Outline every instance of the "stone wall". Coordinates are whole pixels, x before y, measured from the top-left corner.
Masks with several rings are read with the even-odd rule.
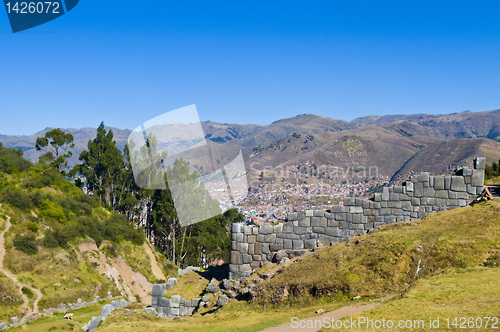
[[[425,172],[418,175],[414,175],[402,186],[384,187],[382,193],[376,193],[369,201],[356,198],[344,198],[344,205],[334,206],[329,210],[308,210],[297,213],[289,213],[286,222],[275,225],[264,223],[260,226],[239,224],[233,224],[229,276],[236,279],[248,276],[256,269],[274,260],[280,259],[284,256],[292,257],[302,255],[311,249],[349,240],[355,236],[364,234],[381,225],[397,222],[406,222],[422,218],[428,214],[467,206],[483,191],[484,179],[485,158],[477,158],[474,162],[474,169],[466,168],[459,169],[454,176],[431,176]]]

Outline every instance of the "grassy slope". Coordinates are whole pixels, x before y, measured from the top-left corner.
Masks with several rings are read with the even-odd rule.
[[[420,279],[415,286],[401,297],[375,309],[353,316],[354,320],[360,317],[368,317],[373,320],[391,319],[396,325],[400,320],[409,321],[423,320],[426,328],[414,330],[429,330],[429,318],[436,320],[439,316],[440,330],[454,330],[451,324],[455,317],[498,317],[498,308],[500,308],[500,290],[499,286],[500,274],[500,269],[482,268],[467,268],[440,274],[427,279]],[[362,331],[370,331],[373,329],[363,326]],[[450,327],[444,320],[450,316]],[[483,325],[483,330],[487,330]],[[483,324],[487,323],[485,319]]]
[[[374,297],[406,289],[416,281],[415,277],[420,261],[420,269],[416,278],[425,277],[449,268],[461,268],[481,266],[487,262],[498,261],[500,245],[500,207],[498,202],[489,202],[466,208],[431,215],[420,221],[409,223],[401,223],[383,226],[381,231],[359,237],[349,242],[326,248],[312,254],[310,258],[299,261],[266,283],[270,289],[264,292],[264,298],[272,301],[279,302],[275,292],[286,286],[294,297],[293,302],[302,297],[306,299],[341,292],[350,296]]]
[[[362,295],[361,301],[394,292],[404,294],[364,315],[371,317],[404,318],[408,315],[413,319],[430,316],[475,315],[491,315],[500,304],[499,281],[500,269],[483,267],[495,267],[500,265],[500,202],[494,201],[467,208],[435,214],[417,222],[384,226],[382,231],[360,237],[352,241],[323,249],[293,264],[270,280],[261,285],[265,290],[260,299],[250,304],[244,301],[233,301],[221,310],[211,315],[196,314],[193,318],[172,321],[136,316],[117,316],[107,320],[102,331],[114,331],[124,326],[126,330],[154,331],[258,331],[266,327],[289,322],[291,317],[314,317],[316,309],[322,308],[328,311],[352,303],[351,296]],[[286,298],[276,296],[283,287],[287,287],[291,295]],[[267,300],[267,316],[262,314],[263,300]],[[178,284],[175,289],[177,293],[182,292],[182,284]],[[415,276],[419,260],[420,272]],[[277,304],[271,305],[274,300]]]

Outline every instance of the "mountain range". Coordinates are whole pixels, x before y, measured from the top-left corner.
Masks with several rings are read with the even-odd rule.
[[[268,125],[218,123],[210,121],[200,123],[212,152],[212,157],[219,166],[228,163],[242,150],[248,172],[257,172],[265,168],[274,168],[305,164],[325,165],[341,167],[378,167],[380,175],[395,178],[404,177],[414,172],[423,171],[439,174],[445,173],[455,167],[470,163],[475,156],[486,156],[488,164],[500,158],[500,110],[483,112],[466,112],[438,115],[423,114],[372,116],[357,118],[349,122],[311,114],[305,114],[276,121]],[[43,135],[53,128],[47,128],[30,136],[16,136],[0,135],[0,141],[5,147],[19,148],[25,151],[25,157],[34,161],[42,154],[34,148],[36,138]],[[87,147],[87,142],[95,137],[95,129],[86,127],[79,129],[70,128],[62,130],[73,134],[75,141],[74,155],[70,160],[70,164],[76,164],[80,153]],[[107,127],[113,131],[117,146],[121,149],[126,145],[130,130]],[[176,135],[166,135],[173,140],[172,146],[190,139],[190,130],[179,130],[179,125],[175,125]],[[192,156],[192,161],[196,162],[196,156]],[[165,131],[171,130],[167,125]]]

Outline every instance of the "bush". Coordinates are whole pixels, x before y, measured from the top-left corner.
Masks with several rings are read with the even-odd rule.
[[[38,251],[38,242],[34,234],[27,234],[25,235],[16,235],[13,242],[16,249],[30,255],[36,254]]]
[[[30,197],[27,193],[16,188],[6,188],[0,195],[0,200],[13,206],[24,211],[30,211],[34,206],[32,201]]]
[[[48,199],[46,199],[41,203],[40,208],[42,215],[44,215],[50,218],[55,219],[58,221],[62,223],[66,221],[66,216],[62,208],[57,202],[53,202]]]
[[[40,227],[37,223],[33,222],[32,223],[31,221],[27,223],[27,227],[31,232],[36,233],[39,231]]]

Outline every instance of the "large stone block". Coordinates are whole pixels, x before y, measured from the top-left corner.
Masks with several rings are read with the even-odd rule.
[[[173,295],[170,299],[170,307],[173,308],[178,308],[180,305],[181,300],[181,296],[179,295]]]
[[[424,197],[435,197],[435,192],[434,188],[430,187],[426,187],[428,188],[424,188],[424,194],[423,192]]]
[[[324,234],[325,232],[325,227],[313,227],[313,232],[315,233]]]
[[[293,240],[293,247],[294,251],[296,249],[303,249],[304,247],[304,241],[300,240]]]
[[[380,202],[382,199],[382,194],[380,193],[375,193],[374,196],[374,201],[376,202]]]
[[[274,233],[274,227],[269,223],[263,223],[259,228],[259,234],[265,234],[265,235]]]
[[[274,231],[275,235],[277,233],[281,233],[283,230],[284,224],[282,223],[280,223],[274,226]]]
[[[247,243],[252,244],[254,244],[257,240],[256,236],[254,235],[251,235],[247,236]]]
[[[288,221],[292,221],[297,220],[297,213],[288,213]]]
[[[248,243],[238,243],[238,251],[243,254],[243,253],[247,253],[248,251]]]
[[[160,307],[169,307],[171,306],[170,299],[164,298],[165,297],[162,297],[158,298],[158,304],[156,304]]]
[[[363,208],[360,206],[350,206],[350,213],[352,214],[363,213]]]
[[[163,296],[165,292],[166,288],[166,285],[164,284],[155,284],[154,286],[153,284],[152,295],[153,296]]]
[[[232,233],[240,233],[242,230],[242,226],[244,226],[240,223],[233,223],[232,226]]]
[[[355,199],[353,198],[348,197],[344,198],[344,206],[355,206]]]
[[[413,192],[414,190],[414,186],[413,182],[409,181],[407,181],[405,182],[406,192]]]
[[[305,216],[307,217],[311,217],[315,215],[314,214],[313,210],[306,210],[305,212]]]
[[[251,235],[252,233],[252,227],[250,226],[243,226],[243,234],[246,235]]]
[[[238,265],[242,264],[242,260],[241,253],[237,251],[231,251],[230,259],[230,263],[233,264]]]
[[[444,178],[441,176],[437,176],[435,177],[434,178],[434,189],[437,190],[444,190]]]
[[[262,254],[268,254],[270,252],[269,249],[269,244],[267,243],[261,243],[261,250]]]
[[[248,254],[243,254],[242,257],[242,262],[245,264],[250,264],[253,260],[252,256],[251,256]]]
[[[313,230],[309,228],[311,227],[294,227],[294,233],[298,235],[310,233]]]
[[[323,217],[325,212],[324,210],[314,210],[313,212],[313,216],[316,217]]]
[[[388,204],[388,208],[401,208],[402,206],[402,201],[389,201]]]
[[[274,234],[271,234],[265,235],[265,241],[263,242],[272,243],[276,241],[276,234],[272,233]]]
[[[255,253],[255,244],[251,243],[253,244],[249,244],[248,247],[248,254],[250,255],[254,255]]]
[[[420,182],[414,184],[414,197],[423,197],[423,184]]]
[[[484,157],[479,157],[475,159],[474,160],[474,168],[477,169],[485,169],[486,161]]]
[[[475,187],[479,187],[484,185],[484,169],[474,169],[473,172],[471,180],[471,185]]]
[[[242,233],[236,233],[236,241],[239,242],[244,242],[244,234]]]
[[[382,201],[388,201],[390,197],[389,189],[388,187],[384,187],[383,189],[382,196]]]
[[[284,239],[283,244],[283,248],[286,249],[293,249],[293,247],[292,240],[290,239]]]
[[[429,180],[429,173],[427,172],[421,172],[419,176],[418,174],[418,181],[421,182],[428,182]]]
[[[312,239],[304,241],[304,247],[307,249],[313,249],[317,247],[316,242],[316,240],[315,239]]]
[[[452,176],[451,179],[451,190],[454,191],[466,191],[466,187],[465,182],[463,177],[459,176]]]
[[[284,249],[282,243],[271,243],[270,246],[270,250],[274,252]]]
[[[395,192],[391,193],[390,192],[389,199],[391,201],[395,201],[399,200],[400,196],[399,193],[393,193]]]
[[[449,177],[444,177],[444,190],[450,190],[451,186],[451,179],[453,178]]]
[[[310,227],[311,225],[311,218],[309,217],[307,217],[303,219],[298,221],[298,226],[301,227]]]

